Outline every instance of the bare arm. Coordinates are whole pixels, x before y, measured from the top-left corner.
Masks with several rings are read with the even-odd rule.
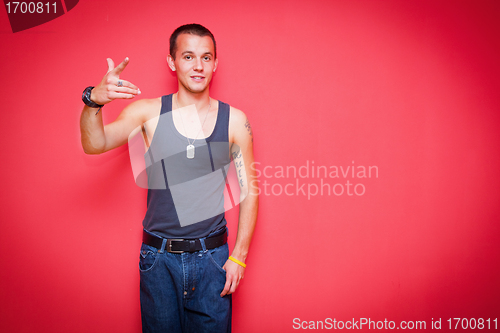
[[[254,162],[253,149],[253,134],[248,120],[244,113],[236,109],[232,109],[230,124],[230,134],[236,147],[232,151],[241,191],[240,196],[244,200],[240,202],[238,228],[235,246],[231,254],[232,257],[244,263],[248,255],[250,245],[257,219],[258,205],[258,190],[255,170],[252,166]],[[226,271],[226,284],[220,296],[233,293],[244,276],[245,268],[229,259],[223,267]]]
[[[129,134],[133,129],[142,124],[143,117],[139,107],[134,103],[126,107],[118,118],[112,123],[104,126],[102,118],[102,112],[97,113],[98,109],[84,106],[80,119],[81,140],[84,151],[88,154],[99,154],[117,147],[125,143]],[[115,68],[112,60],[108,58],[108,71],[99,84],[92,91],[90,99],[97,104],[104,105],[109,103],[115,99],[131,99],[141,92],[136,86],[129,82],[124,80],[120,80],[124,85],[120,87],[117,85],[120,75],[127,65],[130,59],[127,58]]]

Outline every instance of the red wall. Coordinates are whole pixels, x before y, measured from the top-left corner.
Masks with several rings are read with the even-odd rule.
[[[151,98],[175,91],[176,82],[166,65],[169,34],[180,24],[198,22],[210,28],[218,40],[219,68],[212,85],[212,95],[245,111],[252,124],[262,191],[258,225],[248,261],[245,279],[234,296],[234,332],[295,332],[293,321],[344,320],[425,320],[429,331],[432,321],[441,318],[444,329],[452,317],[493,319],[499,316],[500,160],[498,151],[500,136],[499,92],[500,6],[498,1],[175,1],[81,1],[72,11],[47,23],[22,32],[12,33],[5,9],[0,9],[1,149],[3,160],[1,167],[0,300],[0,331],[5,332],[140,332],[138,256],[146,191],[135,186],[126,146],[100,156],[85,156],[79,142],[80,95],[85,86],[97,84],[105,73],[107,56],[118,62],[128,56],[131,60],[122,77],[135,83],[143,93],[140,98]],[[308,166],[309,178],[280,177],[279,168]],[[339,167],[339,178],[312,176],[312,166]],[[118,101],[104,107],[105,121],[112,121],[127,103]],[[337,195],[325,192],[307,197],[323,184],[333,185]],[[230,211],[231,247],[235,237],[237,212]],[[357,177],[361,167],[373,167],[371,178]],[[345,178],[340,169],[350,167]]]

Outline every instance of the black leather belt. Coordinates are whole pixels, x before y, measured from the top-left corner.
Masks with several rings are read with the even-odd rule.
[[[202,246],[199,239],[166,239],[167,241],[165,248],[167,252],[173,253],[194,252],[202,250]],[[206,249],[212,249],[226,244],[227,240],[227,230],[224,230],[221,234],[208,237],[205,239],[205,243]],[[150,234],[143,230],[143,243],[156,248],[161,249],[164,238]]]

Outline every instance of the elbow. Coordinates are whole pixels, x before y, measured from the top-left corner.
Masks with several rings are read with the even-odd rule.
[[[82,144],[82,147],[85,154],[90,155],[97,155],[101,154],[105,152],[104,149],[98,149],[94,147],[88,145]]]
[[[84,148],[83,150],[85,154],[90,155],[96,155],[101,154],[101,152],[93,150],[89,150]]]
[[[249,183],[249,186],[245,186],[240,189],[240,203],[244,200],[248,201],[246,202],[251,202],[252,205],[258,204],[258,199],[260,192],[258,185],[258,180],[254,180]]]
[[[100,152],[87,150],[84,149],[84,153],[88,155],[96,155],[101,154]]]
[[[258,192],[254,191],[249,191],[243,192],[244,191],[240,192],[240,203],[246,202],[245,203],[246,205],[253,206],[258,206],[259,196]]]
[[[105,142],[104,142],[100,140],[93,140],[82,135],[81,142],[82,147],[85,154],[92,155],[96,155],[104,153],[106,151]]]

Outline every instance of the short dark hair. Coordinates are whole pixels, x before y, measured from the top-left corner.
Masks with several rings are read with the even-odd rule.
[[[174,31],[170,37],[170,54],[175,61],[175,54],[177,50],[177,46],[176,42],[179,35],[184,33],[186,34],[190,34],[202,37],[208,36],[212,39],[214,47],[214,58],[217,58],[216,49],[216,44],[215,39],[212,33],[208,29],[203,26],[199,24],[187,24],[179,27]]]

